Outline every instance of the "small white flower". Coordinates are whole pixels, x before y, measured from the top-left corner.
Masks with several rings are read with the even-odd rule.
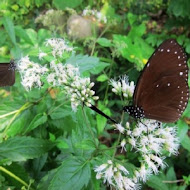
[[[108,165],[109,164],[103,164],[99,166],[94,169],[95,172],[99,172],[98,173],[103,171]]]
[[[115,124],[117,131],[118,129],[120,133],[124,133],[125,129],[121,124]]]
[[[120,172],[116,172],[116,175],[115,173],[114,178],[116,182],[117,188],[122,189],[123,189],[123,177]]]
[[[126,141],[127,140],[123,139],[120,144],[122,149],[121,150],[122,153],[124,149],[126,152],[125,144],[126,146]]]
[[[128,141],[132,146],[132,147],[136,147],[136,140],[133,138],[129,138]]]
[[[164,169],[166,165],[163,161],[165,158],[166,157],[159,157],[152,154],[151,153],[150,158],[158,164],[158,166],[159,166],[163,169]]]
[[[150,169],[146,169],[145,165],[143,164],[142,164],[139,170],[140,171],[135,171],[135,175],[137,179],[140,179],[144,182],[146,182],[148,178],[149,178],[151,174],[151,170]]]
[[[111,164],[105,171],[105,175],[104,184],[107,180],[109,184],[113,185],[113,183],[112,179],[114,175],[113,171],[113,167]]]
[[[62,57],[63,53],[66,52],[73,52],[74,50],[74,48],[68,45],[68,41],[67,43],[64,39],[58,38],[50,38],[52,39],[48,39],[46,42],[46,46],[50,46],[52,49],[52,54],[54,57],[59,56],[57,57]]]
[[[116,164],[116,166],[120,171],[124,172],[125,175],[129,174],[128,170],[123,166],[119,164]]]
[[[47,56],[47,53],[45,53],[40,50],[39,54],[38,55],[39,59],[42,60],[43,58],[43,57]]]

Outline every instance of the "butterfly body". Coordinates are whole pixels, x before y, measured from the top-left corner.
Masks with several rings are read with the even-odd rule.
[[[10,63],[0,63],[0,87],[7,86],[12,86],[15,82],[15,69],[16,67],[13,60],[11,60]]]
[[[187,57],[181,46],[174,39],[170,39],[163,42],[157,49],[150,58],[147,63],[138,81],[133,98],[133,106],[128,106],[124,107],[124,111],[128,112],[132,116],[136,118],[143,118],[154,119],[163,122],[174,122],[179,119],[186,107],[189,97],[189,90],[187,81],[188,77]],[[141,110],[141,112],[138,111]]]

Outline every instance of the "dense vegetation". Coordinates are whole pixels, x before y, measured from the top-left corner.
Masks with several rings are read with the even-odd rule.
[[[190,183],[190,147],[189,130],[190,106],[188,105],[180,120],[171,124],[162,124],[164,129],[169,130],[170,140],[180,145],[177,151],[177,146],[171,150],[166,149],[164,142],[159,148],[160,152],[148,147],[154,161],[154,169],[148,164],[147,157],[135,147],[130,131],[134,134],[136,129],[141,129],[135,121],[122,111],[123,106],[131,103],[134,87],[141,72],[151,55],[161,42],[169,38],[174,38],[185,50],[188,56],[190,52],[190,0],[142,0],[138,1],[132,0],[100,0],[96,1],[86,0],[71,0],[67,1],[51,0],[1,0],[0,5],[0,63],[8,62],[13,58],[17,64],[16,83],[11,87],[0,88],[0,190],[36,189],[41,190],[51,190],[110,189],[135,189],[178,190],[185,190]],[[115,125],[110,121],[90,109],[91,103],[122,125]],[[152,133],[155,137],[159,129],[155,127]],[[118,89],[118,85],[122,86],[122,90]],[[163,160],[158,164],[159,157]],[[121,174],[123,182],[119,181]],[[144,167],[144,174],[140,173]],[[175,137],[171,136],[170,132],[175,135]],[[135,143],[140,143],[138,138]],[[124,181],[128,183],[123,186]]]

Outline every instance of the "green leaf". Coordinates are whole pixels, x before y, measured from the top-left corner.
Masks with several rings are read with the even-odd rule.
[[[157,176],[151,176],[149,180],[147,181],[147,185],[155,190],[169,190],[166,184],[163,183],[161,179]]]
[[[5,31],[0,31],[0,37],[1,41],[0,42],[0,46],[3,46],[4,45],[7,38],[6,33]]]
[[[30,28],[31,29],[26,29],[26,33],[29,37],[33,45],[36,45],[34,46],[38,45],[38,42],[37,35],[36,31]]]
[[[114,40],[113,40],[115,44],[118,44],[118,49],[124,58],[128,59],[131,62],[136,64],[137,70],[142,70],[142,69],[150,56],[153,52],[153,48],[148,44],[142,38],[138,36],[133,36],[133,40],[131,37],[127,36],[117,35],[113,35]]]
[[[112,45],[111,41],[105,38],[98,38],[97,43],[99,43],[101,46],[106,47],[111,47]]]
[[[184,139],[181,141],[182,146],[187,150],[190,152],[190,139],[188,135],[186,135],[182,138]]]
[[[48,172],[47,173],[40,181],[39,186],[38,184],[37,190],[50,190],[48,188],[50,184],[50,182],[53,178],[58,169],[58,168],[55,169]]]
[[[91,173],[90,166],[89,162],[80,157],[72,157],[74,158],[70,158],[66,159],[58,169],[50,183],[48,190],[68,190],[70,189],[75,190],[79,190],[88,185],[90,179]]]
[[[20,114],[22,115],[19,115],[11,125],[8,130],[7,132],[7,136],[10,137],[15,136],[17,134],[21,134],[25,129],[25,127],[29,125],[29,122],[32,118],[32,113],[28,110],[25,111]]]
[[[185,49],[188,54],[190,53],[190,39],[187,44],[186,42],[186,49]]]
[[[86,140],[83,140],[79,143],[74,145],[76,145],[76,148],[80,148],[84,150],[84,149],[87,150],[93,150],[94,149],[95,151],[96,147],[93,140],[89,139],[84,139]]]
[[[84,0],[71,0],[67,1],[53,0],[53,3],[57,9],[65,10],[67,8],[75,8],[80,5],[83,1]]]
[[[50,115],[51,119],[53,119],[54,120],[63,118],[72,114],[72,111],[71,106],[64,106],[63,108],[59,107],[57,108],[53,108],[53,109],[52,113],[50,110]]]
[[[176,180],[176,175],[173,167],[170,167],[167,172],[166,177],[166,178],[168,181],[172,181]]]
[[[100,82],[103,82],[109,79],[106,74],[101,74],[103,75],[98,76],[96,80]]]
[[[10,17],[4,17],[3,20],[3,24],[5,28],[5,29],[7,32],[13,44],[16,46],[16,39],[15,34],[14,25]]]
[[[183,141],[184,137],[187,133],[188,129],[188,127],[187,123],[182,120],[180,120],[177,122],[178,130],[178,135],[181,143]]]
[[[0,159],[8,159],[11,161],[24,161],[28,159],[31,159],[36,158],[42,155],[52,148],[53,144],[46,140],[22,136],[18,137],[14,137],[7,140],[0,144]]]
[[[97,114],[96,118],[97,122],[97,129],[99,134],[101,134],[103,131],[106,125],[107,121],[108,120],[104,117],[98,114]],[[109,116],[111,115],[111,113],[109,109],[99,101],[98,104],[98,108],[103,112]]]
[[[129,22],[131,26],[132,26],[135,21],[137,20],[137,16],[131,13],[128,13],[127,16]]]
[[[44,113],[40,113],[36,115],[33,119],[29,125],[30,126],[27,126],[25,133],[26,133],[34,129],[43,124],[47,121],[47,115],[44,114]]]
[[[21,39],[22,39],[26,42],[32,45],[32,42],[30,38],[24,29],[20,26],[15,26],[15,32],[17,36]]]
[[[86,55],[85,56],[81,55],[72,55],[67,61],[67,63],[69,63],[77,67],[79,67],[80,72],[84,75],[85,73],[85,76],[89,76],[91,74],[89,73],[96,74],[97,74],[101,72],[105,67],[109,66],[109,64],[107,63],[101,62],[100,63],[99,58]]]

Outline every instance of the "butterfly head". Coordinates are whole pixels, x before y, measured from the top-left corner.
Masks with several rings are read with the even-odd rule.
[[[143,118],[145,117],[144,112],[144,111],[141,107],[135,106],[126,106],[122,109],[129,114],[131,116],[135,118],[140,118],[138,119]]]
[[[11,60],[9,66],[8,70],[16,70],[17,68],[17,67],[14,60]]]

